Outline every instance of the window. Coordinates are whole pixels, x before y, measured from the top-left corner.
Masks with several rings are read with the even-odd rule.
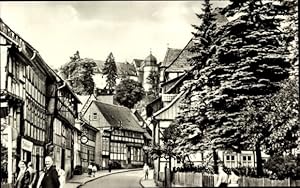
[[[226,166],[231,168],[235,167],[235,156],[233,155],[226,155],[226,160],[225,164]]]
[[[242,158],[242,165],[245,166],[252,166],[252,156],[248,155],[244,156]]]
[[[93,119],[92,117],[93,120],[97,120],[97,113],[93,113],[93,117],[92,115]]]

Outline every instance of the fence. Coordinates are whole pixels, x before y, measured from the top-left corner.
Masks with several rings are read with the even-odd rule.
[[[210,187],[214,187],[214,182],[218,181],[217,180],[217,176],[207,174],[188,172],[178,172],[173,175],[173,184],[184,185],[191,186]]]
[[[189,172],[177,172],[173,174],[173,184],[189,186],[210,187],[214,187],[218,177],[217,175],[206,174]],[[281,180],[273,180],[266,178],[259,178],[241,177],[240,182],[240,187],[269,187],[273,186],[286,187],[299,187],[300,185],[300,180],[293,180],[289,179]],[[162,176],[159,181],[164,180],[164,177]]]

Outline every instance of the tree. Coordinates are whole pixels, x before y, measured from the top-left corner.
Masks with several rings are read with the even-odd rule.
[[[107,76],[106,77],[106,83],[105,89],[108,89],[109,92],[112,93],[116,85],[116,80],[118,76],[117,72],[117,68],[114,57],[112,53],[112,51],[107,58],[104,64],[103,70],[103,75]]]
[[[232,0],[228,6],[222,10],[228,16],[233,16],[233,20],[213,30],[208,33],[212,40],[209,46],[209,51],[203,60],[194,57],[196,68],[193,73],[194,77],[186,81],[182,89],[189,91],[182,104],[183,111],[179,114],[180,125],[182,129],[182,133],[178,142],[179,150],[183,152],[191,150],[201,150],[206,147],[214,149],[220,149],[240,151],[246,147],[243,142],[247,133],[241,124],[243,111],[246,106],[248,100],[260,100],[267,96],[274,95],[281,87],[280,83],[289,77],[290,62],[288,57],[289,53],[284,46],[283,37],[287,34],[280,27],[282,20],[279,15],[283,15],[288,8],[277,3],[271,2],[265,2],[258,0]],[[257,158],[257,171],[260,176],[261,173],[261,167],[260,145],[256,142],[255,147]],[[204,48],[195,46],[195,54],[205,54]],[[198,40],[204,43],[208,40],[201,38]]]
[[[284,0],[282,4],[290,8],[290,10],[286,12],[286,17],[287,17],[284,29],[286,31],[287,35],[285,39],[286,43],[286,48],[291,51],[292,56],[291,65],[292,63],[291,73],[290,73],[292,76],[299,77],[299,56],[298,31],[298,1],[290,0]]]
[[[202,99],[203,93],[202,91],[205,90],[204,84],[199,79],[199,71],[206,66],[208,58],[215,52],[215,45],[214,45],[216,38],[213,34],[218,27],[216,17],[215,19],[216,14],[212,13],[211,5],[209,0],[205,0],[203,7],[203,14],[196,14],[201,21],[200,26],[192,25],[197,32],[193,32],[194,37],[193,39],[194,45],[189,50],[193,54],[189,61],[193,68],[191,72],[189,72],[186,80],[181,90],[186,92],[184,98],[179,106],[180,110],[176,122],[178,129],[182,130],[180,136],[178,136],[176,141],[177,147],[173,150],[182,157],[184,157],[189,154],[208,149],[215,149],[205,144],[205,127],[207,122],[207,118],[205,112],[205,104]],[[214,152],[214,160],[215,172],[217,163],[216,152]]]
[[[157,71],[151,70],[151,71],[148,77],[147,78],[148,81],[151,86],[148,92],[147,93],[148,100],[151,102],[152,100],[156,99],[159,95],[159,73]]]
[[[95,84],[93,80],[92,75],[94,75],[93,70],[94,67],[96,67],[96,63],[91,59],[85,58],[84,59],[80,58],[79,52],[78,51],[73,55],[75,56],[70,57],[70,62],[69,62],[61,67],[60,70],[61,73],[63,78],[67,80],[70,84],[70,85],[76,94],[83,95],[89,95],[93,93]]]
[[[241,124],[243,125],[243,129],[246,130],[244,137],[245,143],[248,147],[253,148],[253,143],[259,144],[264,150],[268,154],[272,157],[276,155],[282,155],[286,153],[292,154],[292,149],[297,148],[300,135],[299,114],[299,86],[298,79],[289,79],[284,82],[283,81],[281,90],[274,95],[269,97],[266,97],[260,100],[249,100],[246,105],[242,119],[244,120]]]
[[[300,177],[300,167],[298,166],[297,165],[296,161],[297,161],[296,157],[292,155],[288,155],[284,156],[280,155],[276,155],[270,158],[269,158],[265,165],[265,168],[270,171],[275,175],[275,177],[271,177],[281,180],[283,180],[286,178],[291,178],[296,179]]]
[[[132,109],[137,102],[141,100],[142,100],[145,95],[145,91],[141,83],[138,82],[131,79],[123,79],[116,87],[116,93],[114,97],[119,104],[131,109]]]
[[[284,14],[287,8],[276,2],[268,2],[257,0],[246,0],[242,1],[232,0],[230,4],[223,10],[229,16],[237,16],[237,18],[224,25],[214,33],[219,40],[216,44],[216,53],[212,55],[209,66],[201,70],[200,80],[206,83],[207,89],[204,99],[207,105],[207,113],[209,125],[206,129],[208,140],[219,148],[239,151],[245,147],[242,143],[246,131],[240,123],[244,121],[241,117],[244,108],[249,100],[253,100],[258,101],[263,99],[267,96],[274,95],[280,88],[280,83],[289,77],[288,69],[290,68],[289,53],[285,48],[282,36],[287,34],[280,29],[282,20],[279,16]],[[262,175],[262,170],[261,147],[260,143],[255,143],[254,147],[257,157],[257,172],[258,176]]]
[[[178,157],[176,152],[174,152],[174,150],[176,147],[176,141],[178,136],[180,136],[180,131],[177,126],[178,126],[175,119],[166,129],[163,130],[162,135],[162,140],[163,144],[153,146],[150,152],[153,159],[155,159],[159,157],[164,157],[165,159],[169,159],[169,166],[171,166],[171,158]]]

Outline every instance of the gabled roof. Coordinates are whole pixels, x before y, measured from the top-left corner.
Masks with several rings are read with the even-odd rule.
[[[136,68],[140,68],[142,66],[143,60],[141,59],[133,59],[133,64],[134,64]]]
[[[194,45],[193,38],[191,38],[189,42],[187,44],[182,50],[178,51],[178,49],[168,50],[166,54],[165,59],[163,63],[167,68],[166,67],[166,72],[181,72],[190,70],[192,67],[188,61],[190,55],[193,53],[189,52],[189,48],[193,46]],[[220,13],[220,9],[216,8],[214,11],[215,15],[216,14],[215,18],[216,18],[217,27],[219,27],[227,23],[228,21],[226,17]]]
[[[57,82],[59,82],[63,83],[62,87],[60,88],[66,88],[73,96],[78,103],[80,103],[80,101],[77,96],[74,92],[73,90],[64,79],[63,79],[46,63],[37,50],[26,41],[9,27],[9,26],[5,24],[3,20],[0,17],[0,25],[1,25],[0,29],[1,33],[0,34],[11,42],[20,47],[21,51],[25,57],[29,59],[30,63],[35,66],[41,71],[42,71],[49,76],[49,77]]]
[[[97,107],[109,124],[113,127],[117,127],[122,129],[134,131],[139,132],[144,132],[143,128],[140,126],[138,121],[135,117],[131,110],[125,107],[114,105],[104,103],[97,101],[93,101]]]
[[[163,87],[170,84],[174,84],[186,74],[181,74],[183,75],[180,75],[176,77],[166,81],[162,83],[161,82],[161,87]]]
[[[191,54],[192,54],[189,50],[190,47],[194,45],[194,43],[192,39],[190,39],[190,40],[184,48],[185,49],[181,50],[179,54],[174,59],[167,67],[165,71],[166,72],[182,72],[190,70],[193,67],[189,64],[188,59]]]
[[[144,135],[146,139],[151,140],[152,138],[150,134],[146,131],[146,128],[144,131]]]
[[[131,76],[135,76],[137,75],[136,70],[134,65],[127,62],[123,63],[125,62],[116,62],[117,70],[117,72],[119,76],[124,75]],[[102,70],[104,66],[105,61],[99,60],[94,60],[96,64],[98,69],[97,72],[102,73]]]
[[[165,56],[161,66],[164,67],[168,67],[175,59],[180,53],[182,50],[183,49],[168,48]]]
[[[87,128],[92,130],[96,132],[99,130],[91,125],[90,124],[88,121],[89,120],[87,120],[83,117],[82,116],[79,120],[79,122],[80,122],[82,126],[87,127]]]
[[[92,100],[94,100],[97,98],[93,95],[95,94],[90,94],[92,95],[77,95],[79,99],[81,102],[81,104],[78,104],[78,112],[84,113],[84,108],[87,107],[88,104],[87,103]]]
[[[185,91],[183,91],[176,96],[169,104],[153,114],[154,118],[155,117],[159,115],[167,110],[171,107],[183,96],[189,91],[187,90]]]
[[[173,89],[177,88],[175,87],[180,87],[183,82],[184,82],[186,77],[187,77],[188,73],[187,71],[186,73],[178,77],[177,78],[179,79],[175,80],[175,83],[168,88],[165,93],[171,93]]]

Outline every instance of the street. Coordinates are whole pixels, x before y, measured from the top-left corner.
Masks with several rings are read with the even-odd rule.
[[[139,188],[142,186],[139,184],[139,180],[143,177],[143,171],[129,171],[131,172],[126,172],[122,173],[109,175],[95,180],[88,183],[81,187],[88,188],[96,188],[100,187],[111,188],[117,188],[115,187],[122,188]]]

